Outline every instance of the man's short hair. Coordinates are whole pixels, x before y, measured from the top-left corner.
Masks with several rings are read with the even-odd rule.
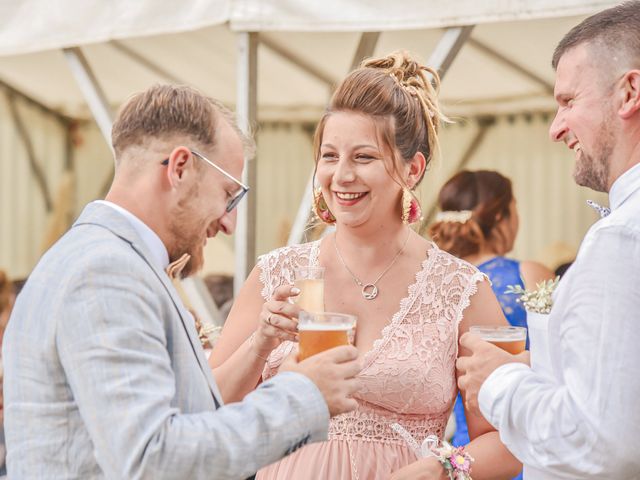
[[[602,11],[587,18],[568,32],[555,49],[552,60],[552,67],[556,70],[561,57],[568,51],[581,44],[588,43],[604,47],[609,52],[620,52],[633,61],[640,59],[640,1],[632,0]]]
[[[214,146],[216,126],[216,122],[221,118],[227,121],[239,135],[250,155],[254,143],[242,133],[238,127],[233,113],[218,101],[204,95],[194,88],[187,86],[163,85],[154,85],[148,89],[132,96],[122,107],[112,127],[112,143],[117,162],[124,150],[132,146],[141,146],[149,139],[159,139],[176,135],[183,135],[191,138],[198,148],[210,148]]]

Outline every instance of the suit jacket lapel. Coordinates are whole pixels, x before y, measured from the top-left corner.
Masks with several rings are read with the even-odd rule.
[[[195,322],[192,315],[186,309],[178,293],[175,289],[169,277],[165,272],[161,271],[149,260],[149,256],[145,254],[140,245],[135,243],[131,243],[132,248],[140,255],[142,256],[161,282],[170,296],[181,320],[182,324],[191,344],[193,352],[208,383],[218,408],[222,403],[220,393],[212,375],[210,367],[205,356],[195,328]]]
[[[132,226],[126,218],[111,207],[97,203],[90,203],[84,210],[74,225],[93,224],[104,227],[129,244],[136,253],[141,256],[162,284],[169,295],[176,309],[201,370],[209,386],[217,408],[223,404],[221,395],[213,377],[210,367],[205,357],[196,331],[193,317],[186,309],[166,272],[159,269],[151,259],[151,254],[144,243],[139,237]]]

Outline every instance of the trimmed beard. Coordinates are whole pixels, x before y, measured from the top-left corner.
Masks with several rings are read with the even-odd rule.
[[[613,130],[610,122],[603,120],[600,132],[600,141],[598,151],[593,155],[589,155],[583,150],[580,151],[574,167],[573,178],[578,185],[587,187],[595,191],[602,192],[608,192],[608,186],[610,165],[609,164],[612,154],[615,140]]]
[[[170,214],[171,220],[168,228],[173,240],[173,244],[169,251],[169,258],[171,263],[179,259],[186,253],[190,255],[190,258],[180,274],[180,278],[186,278],[191,275],[196,273],[202,268],[204,263],[203,242],[203,237],[199,227],[199,222],[194,225],[193,212],[188,208],[188,204],[194,200],[198,195],[199,189],[196,183],[178,203],[176,210]]]

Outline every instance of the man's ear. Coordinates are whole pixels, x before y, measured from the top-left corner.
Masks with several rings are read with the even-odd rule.
[[[167,172],[167,179],[170,185],[175,188],[182,180],[187,169],[191,167],[194,160],[193,154],[191,152],[187,147],[179,146],[174,148],[170,154],[168,159]]]
[[[618,115],[623,119],[627,120],[640,111],[640,70],[635,69],[629,71],[623,76],[622,81],[621,94],[622,92],[622,104],[618,110]]]
[[[426,160],[424,156],[421,152],[417,152],[413,157],[409,163],[409,171],[408,178],[406,179],[406,183],[412,190],[420,180],[424,174],[426,166]]]

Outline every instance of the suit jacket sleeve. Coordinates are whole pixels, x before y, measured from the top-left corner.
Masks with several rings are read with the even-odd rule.
[[[329,415],[323,397],[311,381],[300,374],[283,374],[265,383],[239,403],[231,404],[214,411],[185,414],[172,405],[176,386],[163,326],[163,313],[157,285],[144,264],[126,252],[115,253],[86,256],[77,272],[66,285],[65,304],[58,313],[56,340],[61,361],[84,423],[88,429],[98,463],[108,478],[127,478],[226,479],[243,478],[308,442],[326,439]]]

